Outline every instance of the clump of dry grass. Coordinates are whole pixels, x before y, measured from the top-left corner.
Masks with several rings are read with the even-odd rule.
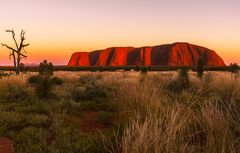
[[[27,83],[27,79],[29,76],[29,74],[25,74],[23,75],[18,76],[12,75],[6,76],[1,78],[0,81],[0,94],[1,100],[17,101],[21,101],[26,97],[29,92],[31,92],[31,89],[28,88]]]
[[[185,140],[185,136],[186,138],[185,132],[187,129],[188,122],[190,122],[190,116],[189,112],[185,112],[182,106],[179,105],[174,107],[170,110],[166,109],[166,112],[159,116],[149,116],[143,119],[139,118],[134,119],[130,120],[128,126],[125,128],[124,133],[122,140],[122,153],[126,153],[130,152],[135,153],[162,152],[186,152],[192,149],[189,147],[185,146],[186,141]]]
[[[237,152],[240,144],[240,132],[239,128],[240,120],[240,104],[240,95],[238,94],[240,82],[238,77],[234,76],[229,73],[219,73],[213,72],[205,74],[204,78],[200,80],[193,72],[190,72],[190,81],[191,87],[179,93],[173,93],[164,87],[172,79],[176,77],[176,74],[170,75],[166,78],[160,76],[155,78],[156,74],[151,73],[145,74],[143,81],[140,74],[135,78],[124,80],[126,78],[118,79],[118,89],[114,96],[114,101],[119,111],[123,113],[128,120],[123,131],[123,136],[118,140],[116,145],[111,145],[109,152],[134,153],[138,153],[151,152],[155,153],[164,152],[207,152],[211,153],[228,152]]]

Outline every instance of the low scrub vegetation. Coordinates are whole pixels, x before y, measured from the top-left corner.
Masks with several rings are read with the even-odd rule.
[[[102,72],[104,68],[99,72],[54,72],[50,63],[44,62],[41,72],[27,72],[18,76],[5,73],[0,78],[0,137],[8,137],[14,144],[15,152],[20,153],[79,153],[187,153],[185,152],[197,153],[201,152],[208,153],[217,153],[221,152],[232,153],[239,152],[240,146],[240,78],[238,73],[233,74],[230,72],[206,72],[198,74],[186,68],[178,71],[158,72],[147,71],[152,68],[144,69],[138,66],[138,72],[129,70],[114,72]],[[50,66],[50,71],[43,66]]]
[[[133,66],[135,65],[129,66],[93,66],[83,67],[81,66],[77,67],[73,67],[62,65],[64,66],[53,66],[54,71],[74,71],[72,72],[81,71],[99,72],[103,72],[110,71],[108,72],[117,71],[122,71],[120,70],[128,71],[132,70],[139,71],[175,71],[179,69],[186,67],[184,66],[173,66],[175,67],[169,66]],[[199,67],[194,66],[190,66],[187,68],[200,72],[205,70],[208,71],[230,71],[231,67],[231,65],[229,66],[215,67],[207,66],[202,67],[200,63],[201,63],[201,59],[198,66],[201,66]],[[23,72],[37,72],[41,71],[39,68],[39,66],[23,66]],[[14,67],[10,66],[0,66],[0,71],[14,71]],[[43,61],[42,64],[43,66],[45,61]],[[47,64],[51,65],[53,64],[49,63]],[[239,67],[236,68],[239,70]]]

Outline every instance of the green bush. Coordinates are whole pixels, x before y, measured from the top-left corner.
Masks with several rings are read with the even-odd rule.
[[[52,77],[51,79],[51,83],[57,85],[61,85],[65,82],[63,80],[57,77]]]
[[[183,68],[179,70],[178,76],[175,80],[171,81],[169,85],[168,84],[168,89],[169,89],[175,92],[180,92],[184,90],[189,88],[190,87],[190,83],[188,74],[188,70],[187,68]]]
[[[1,116],[0,121],[0,138],[3,134],[4,135],[10,131],[15,130],[19,130],[23,129],[27,122],[27,117],[22,114],[23,113],[19,113],[12,111],[14,112],[1,112],[0,115]]]
[[[140,66],[136,66],[135,69],[137,72],[140,71]]]
[[[28,83],[36,85],[35,86],[35,93],[39,99],[47,99],[56,98],[56,96],[53,92],[52,89],[54,85],[61,85],[63,82],[64,81],[59,78],[55,77],[51,77],[47,75],[40,75],[36,76],[33,76],[29,78],[28,79]]]
[[[24,63],[20,63],[20,70],[21,72],[25,71],[25,67]]]
[[[104,88],[100,86],[81,86],[77,85],[73,88],[72,92],[72,96],[75,101],[85,100],[89,101],[93,100],[97,101],[103,99],[107,97],[107,94]]]
[[[229,71],[233,73],[238,73],[239,67],[237,63],[231,63],[229,67]]]
[[[143,73],[147,73],[148,71],[148,67],[145,66],[141,68],[141,72]]]
[[[0,97],[2,97],[2,100],[9,102],[20,102],[25,100],[29,94],[26,88],[18,87],[20,86],[9,85],[5,90],[4,92],[0,94]]]
[[[44,59],[44,61],[40,63],[39,68],[39,74],[44,75],[48,75],[52,76],[54,71],[54,68],[52,63],[50,62],[49,64],[46,59],[45,61]]]
[[[41,78],[37,84],[35,89],[35,93],[38,97],[40,99],[49,99],[55,95],[52,92],[52,85],[49,77],[41,77]]]
[[[27,119],[28,125],[34,126],[32,127],[45,128],[49,128],[51,123],[51,122],[48,116],[44,114],[30,114],[32,115],[28,115],[28,121]]]
[[[92,75],[88,75],[86,76],[82,76],[78,79],[78,83],[84,85],[90,84],[94,85],[99,83],[102,79],[102,76],[100,75],[95,75],[97,76]]]
[[[200,56],[197,63],[197,67],[196,67],[197,69],[197,73],[199,78],[201,78],[204,72],[204,60],[202,56]]]
[[[45,152],[46,153],[50,152],[46,139],[45,131],[43,129],[39,128],[27,127],[29,128],[25,128],[17,133],[15,133],[11,136],[11,140],[13,141],[15,147],[15,151],[18,153],[41,153]]]
[[[124,69],[124,71],[129,71],[133,68],[132,67],[126,66],[122,69]]]
[[[104,88],[100,87],[96,87],[92,86],[93,87],[88,86],[88,87],[75,86],[72,92],[73,99],[76,101],[83,100],[98,100],[102,98],[106,98],[106,91],[105,93]]]
[[[94,143],[86,134],[82,133],[79,129],[71,128],[67,127],[69,128],[58,128],[56,131],[56,138],[54,144],[56,147],[56,151],[60,153],[83,153],[104,152],[103,149],[105,148],[101,147],[101,148]]]
[[[40,76],[38,75],[34,76],[29,77],[27,81],[29,82],[27,83],[33,84],[37,84],[40,80]]]
[[[82,76],[78,81],[78,82],[73,88],[71,92],[72,97],[75,101],[86,100],[97,100],[102,99],[107,97],[107,93],[105,88],[102,86],[100,82],[101,78],[100,78],[96,76]]]

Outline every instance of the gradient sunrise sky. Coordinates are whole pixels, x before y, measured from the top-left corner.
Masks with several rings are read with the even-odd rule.
[[[12,39],[10,34],[5,32],[6,29],[14,29],[18,36],[22,28],[26,31],[26,36],[27,40],[31,45],[27,48],[28,56],[27,60],[23,61],[25,63],[38,63],[43,60],[46,59],[54,63],[63,65],[67,64],[72,53],[76,51],[90,51],[115,46],[132,46],[136,47],[157,45],[176,42],[188,42],[204,46],[217,51],[227,64],[234,62],[240,63],[240,0],[0,0],[0,42],[13,45]],[[8,49],[0,48],[0,65],[11,65],[13,61],[9,61]]]

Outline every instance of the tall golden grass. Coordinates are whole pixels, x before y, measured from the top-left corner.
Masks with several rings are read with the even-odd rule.
[[[176,73],[149,73],[142,76],[140,74],[130,75],[126,78],[116,79],[112,76],[111,80],[118,84],[118,88],[113,100],[120,112],[122,112],[128,121],[123,131],[122,136],[117,136],[118,141],[112,141],[118,143],[114,145],[107,141],[109,152],[134,153],[172,153],[199,152],[218,153],[239,152],[240,142],[240,93],[239,95],[240,80],[239,76],[224,72],[209,72],[205,74],[204,78],[200,80],[192,71],[189,75],[191,87],[179,93],[175,93],[167,89],[166,86],[171,80],[177,77]]]

